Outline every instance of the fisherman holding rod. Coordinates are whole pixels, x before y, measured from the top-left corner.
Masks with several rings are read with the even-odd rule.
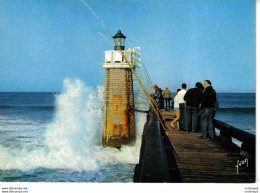
[[[160,88],[155,84],[154,83],[153,88],[155,91],[154,95],[153,93],[150,94],[153,99],[155,100],[156,104],[159,109],[163,109],[164,107],[164,103],[163,105],[164,101],[163,96],[161,88]]]

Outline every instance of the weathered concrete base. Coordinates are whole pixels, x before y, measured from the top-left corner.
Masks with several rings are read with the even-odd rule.
[[[133,86],[132,73],[131,69],[126,69],[115,68],[111,69],[106,69],[105,90],[104,113],[104,117],[102,139],[102,146],[120,147],[122,145],[132,144],[135,140],[135,120],[134,113],[130,110],[134,108],[133,90]]]
[[[112,147],[119,148],[123,145],[125,145],[134,146],[135,144],[135,138],[129,139],[128,137],[114,136],[115,137],[110,137],[109,140],[105,141],[107,142],[103,141],[102,142],[103,146],[106,147]]]

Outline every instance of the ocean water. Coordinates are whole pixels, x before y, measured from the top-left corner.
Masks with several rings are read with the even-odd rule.
[[[146,115],[142,113],[136,113],[136,118],[137,140],[135,146],[129,147],[124,145],[121,149],[109,148],[102,148],[101,141],[103,113],[103,87],[92,88],[85,86],[83,82],[79,80],[64,80],[64,90],[60,93],[0,93],[0,181],[5,182],[132,182],[135,165],[139,160],[139,156],[143,126],[146,120]],[[217,110],[216,119],[223,121],[238,128],[249,132],[255,134],[255,94],[247,94],[243,93],[233,94],[221,93],[217,95],[221,107]]]
[[[218,93],[217,96],[219,103],[219,107],[217,110],[216,114],[215,119],[222,121],[232,126],[253,134],[257,133],[256,132],[256,97],[255,93]]]
[[[99,87],[95,89],[85,86],[83,82],[79,80],[64,80],[64,90],[60,93],[0,93],[0,181],[5,182],[132,182],[135,165],[139,160],[139,154],[140,150],[142,129],[146,119],[145,114],[140,113],[136,113],[136,120],[137,140],[135,146],[124,146],[120,149],[110,148],[103,148],[101,145],[103,110],[103,87]]]

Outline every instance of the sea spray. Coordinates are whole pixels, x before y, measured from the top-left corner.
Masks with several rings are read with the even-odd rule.
[[[103,148],[101,145],[103,106],[103,97],[104,87],[97,87],[97,90],[93,90],[92,88],[85,86],[83,82],[79,80],[72,80],[66,79],[64,82],[64,88],[62,93],[56,96],[56,102],[55,107],[56,111],[52,122],[46,126],[46,130],[40,146],[28,146],[21,148],[13,148],[0,146],[0,170],[15,169],[26,171],[38,168],[63,169],[67,169],[79,171],[89,171],[98,170],[99,168],[108,164],[115,164],[119,163],[126,164],[128,163],[135,164],[139,161],[140,143],[140,138],[145,120],[146,119],[145,114],[140,113],[136,113],[136,118],[137,140],[135,146],[122,146],[120,150],[113,148]]]

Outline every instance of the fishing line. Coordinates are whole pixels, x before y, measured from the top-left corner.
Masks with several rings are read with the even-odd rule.
[[[97,33],[111,44],[113,45],[113,44],[106,36],[101,33],[102,32],[97,31]]]
[[[97,15],[87,3],[83,0],[80,1],[91,11],[91,12],[98,20],[107,32],[113,40],[114,40],[112,35],[109,31],[105,25]]]
[[[192,68],[190,77],[188,89],[190,89],[190,84],[192,76],[193,68],[193,62],[192,64]]]
[[[139,77],[135,71],[133,67],[128,60],[120,48],[115,40],[112,35],[104,24],[101,20],[91,8],[84,0],[81,0],[83,3],[92,13],[98,20],[110,36],[114,42],[115,44],[119,49],[118,51],[120,52],[122,56],[125,60],[126,62],[130,67],[135,76],[142,88],[153,110],[158,118],[158,119],[162,126],[167,136],[168,136],[168,133],[165,126],[164,121],[162,114],[160,110],[154,101],[154,100],[150,95],[150,94],[143,84]],[[168,137],[171,143],[175,153],[179,160],[180,160],[179,156],[175,147],[171,139]],[[162,120],[160,119],[163,119],[163,121]]]

